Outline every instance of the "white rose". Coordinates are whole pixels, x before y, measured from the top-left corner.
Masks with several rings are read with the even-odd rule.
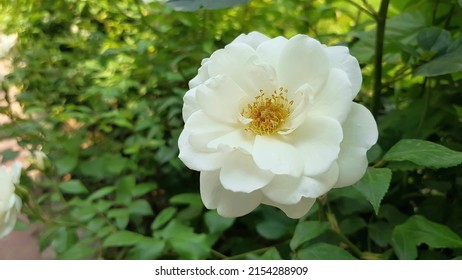
[[[14,227],[21,208],[21,200],[15,193],[15,188],[14,184],[18,184],[21,171],[21,166],[18,162],[13,165],[13,169],[9,172],[4,167],[0,166],[0,238],[2,238],[9,234],[13,229]]]
[[[261,203],[278,207],[290,217],[298,218],[306,214],[318,197],[328,192],[331,188],[348,186],[358,181],[364,174],[368,164],[366,156],[367,150],[376,143],[378,136],[377,125],[371,113],[363,106],[352,101],[359,91],[362,81],[361,71],[357,60],[349,54],[348,48],[339,46],[328,47],[305,35],[297,35],[289,39],[282,37],[271,39],[257,32],[241,35],[223,49],[217,50],[208,59],[204,59],[196,77],[189,82],[190,89],[184,96],[183,117],[186,125],[179,139],[180,159],[191,169],[200,171],[200,193],[205,206],[210,209],[216,209],[220,215],[228,217],[242,216],[252,211]]]

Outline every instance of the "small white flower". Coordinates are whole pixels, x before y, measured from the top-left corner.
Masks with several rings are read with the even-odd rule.
[[[189,168],[200,171],[200,189],[202,200],[207,208],[216,209],[220,215],[230,217],[246,215],[262,203],[280,208],[290,217],[298,218],[306,214],[318,197],[328,192],[331,188],[348,186],[358,181],[364,174],[368,164],[366,156],[367,150],[376,143],[378,136],[377,125],[371,113],[363,106],[352,101],[359,91],[362,81],[361,71],[357,60],[349,54],[348,48],[339,46],[328,47],[305,35],[297,35],[289,39],[282,37],[271,39],[256,31],[246,35],[241,35],[223,49],[215,51],[210,58],[204,59],[196,77],[189,82],[190,89],[184,96],[183,117],[186,125],[179,138],[180,158]]]
[[[13,46],[15,45],[17,38],[17,34],[6,35],[0,34],[0,59],[5,57]]]
[[[21,200],[15,193],[15,187],[14,185],[19,183],[19,179],[21,172],[21,164],[17,161],[13,166],[11,171],[6,170],[4,166],[0,166],[0,238],[2,238],[9,234],[13,230],[22,205]]]

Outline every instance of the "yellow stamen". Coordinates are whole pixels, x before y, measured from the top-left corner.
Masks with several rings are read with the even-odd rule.
[[[252,120],[245,129],[259,135],[270,135],[279,131],[291,114],[291,105],[293,104],[293,100],[289,100],[287,97],[288,90],[282,87],[274,91],[271,96],[267,97],[262,89],[260,89],[260,95],[256,96],[254,102],[243,108],[241,113],[243,117],[247,118]]]

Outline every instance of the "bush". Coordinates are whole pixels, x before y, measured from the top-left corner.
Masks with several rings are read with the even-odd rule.
[[[21,92],[17,97],[25,115],[14,114],[9,106],[2,106],[0,113],[8,115],[14,121],[1,127],[0,139],[15,138],[24,149],[43,152],[47,157],[43,166],[35,159],[22,177],[24,211],[32,221],[43,224],[39,242],[41,249],[52,246],[60,259],[102,258],[107,259],[305,259],[315,258],[412,259],[452,259],[462,256],[462,179],[461,175],[462,125],[461,73],[462,47],[460,14],[462,10],[457,1],[404,1],[390,4],[384,39],[382,77],[374,78],[375,58],[378,54],[375,42],[377,10],[376,0],[367,7],[359,1],[314,0],[310,1],[254,0],[247,4],[224,9],[178,12],[160,1],[145,4],[138,0],[109,1],[47,0],[23,0],[0,4],[0,27],[7,33],[18,33],[18,43],[14,51],[14,70],[2,83],[3,88],[17,87]],[[177,139],[183,127],[181,113],[183,96],[202,59],[233,40],[237,35],[257,30],[269,36],[292,36],[298,33],[308,34],[328,45],[347,45],[360,62],[363,72],[363,86],[357,101],[369,106],[377,118],[380,132],[379,142],[369,153],[371,166],[363,179],[352,187],[334,190],[318,201],[309,214],[300,220],[289,219],[279,210],[263,206],[245,217],[230,219],[204,208],[200,198],[198,174],[187,169],[178,158]],[[1,153],[5,162],[15,156],[9,149]],[[39,170],[39,179],[27,175],[34,170]]]

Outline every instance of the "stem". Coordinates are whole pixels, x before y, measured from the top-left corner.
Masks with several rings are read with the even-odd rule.
[[[381,106],[380,98],[380,94],[382,89],[381,76],[382,78],[382,62],[384,42],[384,37],[386,21],[386,17],[389,4],[389,0],[382,0],[380,7],[379,12],[376,18],[377,24],[376,34],[375,51],[374,74],[373,102],[372,107],[372,112],[375,118],[377,118],[378,112]]]
[[[352,5],[356,7],[356,8],[362,12],[363,12],[373,18],[376,18],[376,15],[372,12],[365,8],[360,5],[352,0],[347,0],[345,1]]]
[[[348,245],[348,246],[354,255],[361,259],[363,254],[361,250],[344,235],[339,228],[337,220],[334,214],[329,210],[328,214],[327,212],[327,217],[331,227],[331,231],[335,233],[342,241],[343,242]]]
[[[424,108],[422,112],[420,120],[418,126],[417,130],[419,134],[418,136],[420,137],[424,136],[422,134],[422,130],[429,106],[430,106],[430,94],[428,89],[427,91],[427,87],[428,77],[425,77],[423,82],[422,85],[422,93],[424,100]]]
[[[211,249],[211,253],[212,255],[217,257],[221,259],[226,259],[229,257],[213,249]]]

